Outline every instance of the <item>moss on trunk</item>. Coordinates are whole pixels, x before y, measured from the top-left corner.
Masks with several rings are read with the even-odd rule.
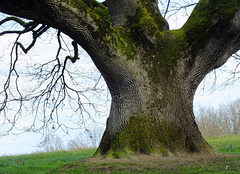
[[[124,158],[136,154],[158,155],[163,156],[180,156],[190,154],[199,154],[197,153],[206,154],[213,154],[214,152],[211,146],[202,138],[198,139],[194,139],[188,136],[182,127],[173,122],[169,122],[165,120],[152,117],[144,117],[140,116],[135,118],[131,118],[127,127],[117,134],[111,143],[110,147],[105,154],[107,158]],[[100,155],[100,149],[98,149],[95,155]]]

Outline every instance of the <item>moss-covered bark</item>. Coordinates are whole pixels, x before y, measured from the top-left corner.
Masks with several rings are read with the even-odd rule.
[[[169,122],[155,118],[147,118],[144,116],[135,118],[132,118],[129,122],[128,126],[121,132],[117,134],[115,139],[111,143],[110,147],[104,154],[109,158],[122,158],[127,157],[136,154],[158,155],[163,156],[179,156],[191,154],[214,154],[212,147],[202,138],[197,139],[197,137],[189,137],[185,135],[184,130],[177,124],[173,122]],[[100,155],[102,151],[101,145],[95,155]]]
[[[229,45],[225,47],[227,51],[234,45],[231,38],[224,38],[220,35],[223,33],[227,34],[233,23],[229,20],[233,18],[231,10],[226,10],[223,14],[228,16],[228,20],[224,16],[224,21],[219,14],[219,20],[203,22],[201,18],[207,18],[215,13],[204,5],[200,4],[206,2],[209,7],[211,2],[202,1],[187,23],[183,28],[173,31],[163,31],[156,25],[155,21],[145,8],[140,6],[136,11],[135,17],[129,18],[131,22],[131,39],[127,41],[134,43],[136,50],[140,50],[140,55],[137,51],[136,55],[126,61],[126,67],[132,68],[129,75],[134,79],[135,87],[132,91],[125,85],[126,91],[136,94],[135,98],[139,97],[139,102],[135,104],[131,99],[126,99],[123,97],[121,101],[114,101],[114,110],[110,115],[107,128],[96,155],[106,155],[112,157],[119,157],[131,154],[140,153],[160,155],[179,155],[204,153],[209,154],[214,153],[213,150],[202,137],[196,124],[192,108],[193,98],[198,85],[206,74],[216,66],[216,64],[223,63],[226,58],[226,52],[222,49],[221,45],[229,42]],[[116,128],[116,132],[111,132],[111,124],[113,125],[121,121],[123,125]],[[122,119],[122,114],[121,109],[126,110],[130,108],[136,108],[133,112],[124,113],[124,119]],[[235,2],[228,3],[236,14]],[[218,8],[223,5],[220,3],[213,3],[213,8]],[[226,19],[228,22],[228,26],[224,28],[220,27],[226,24]],[[193,21],[199,21],[196,26]],[[218,36],[218,40],[214,40],[216,36]],[[122,102],[126,106],[121,106]],[[112,94],[114,100],[114,91]],[[237,33],[233,34],[238,37]],[[191,34],[195,34],[194,38]],[[214,19],[217,19],[215,15]],[[121,97],[121,94],[117,97]],[[222,29],[219,33],[220,28]]]
[[[239,10],[240,2],[239,0],[223,1],[219,1],[209,0],[211,1],[200,0],[194,11],[186,23],[183,27],[183,28],[186,32],[188,41],[189,41],[192,46],[192,53],[196,55],[201,49],[203,49],[212,37],[222,37],[222,34],[227,35],[226,31],[231,27],[231,21]]]
[[[107,127],[100,145],[95,155],[106,155],[106,157],[115,158],[119,158],[141,153],[150,155],[173,156],[192,154],[214,154],[213,150],[202,137],[199,131],[194,118],[192,107],[193,94],[191,90],[185,91],[184,80],[176,79],[168,74],[164,73],[160,76],[158,71],[155,78],[152,77],[153,74],[146,73],[144,77],[136,77],[136,88],[129,89],[129,92],[126,92],[130,98],[120,95],[121,100],[114,99],[114,103],[115,107],[111,111],[109,119],[107,123]],[[136,94],[135,98],[139,97],[139,102],[135,103],[132,94]],[[117,126],[115,132],[112,127],[113,125]],[[147,71],[143,69],[142,72]]]

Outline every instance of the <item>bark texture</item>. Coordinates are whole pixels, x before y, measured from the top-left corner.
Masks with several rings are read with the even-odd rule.
[[[181,155],[189,153],[213,153],[212,149],[203,138],[196,124],[193,112],[193,97],[198,86],[207,73],[225,63],[230,56],[240,48],[240,0],[219,1],[213,0],[200,0],[189,19],[181,29],[169,31],[167,21],[160,15],[156,0],[107,0],[108,8],[93,0],[6,0],[0,0],[0,11],[10,14],[38,21],[60,30],[72,38],[87,51],[104,78],[109,88],[112,98],[112,103],[106,129],[100,145],[95,155],[106,155],[116,157],[137,153],[161,155]]]

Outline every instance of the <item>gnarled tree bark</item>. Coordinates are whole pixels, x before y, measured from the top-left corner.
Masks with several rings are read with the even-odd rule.
[[[198,129],[193,112],[193,97],[198,86],[207,73],[225,63],[230,56],[240,48],[240,0],[219,1],[211,0],[200,0],[186,24],[181,29],[169,31],[167,23],[158,10],[157,0],[106,0],[107,8],[94,0],[42,0],[38,1],[32,0],[0,0],[0,11],[10,14],[40,22],[49,26],[59,29],[73,39],[86,50],[106,81],[112,97],[112,103],[106,129],[99,147],[95,155],[106,155],[117,157],[128,154],[137,153],[169,155],[181,155],[191,153],[214,153],[212,149],[204,139]]]

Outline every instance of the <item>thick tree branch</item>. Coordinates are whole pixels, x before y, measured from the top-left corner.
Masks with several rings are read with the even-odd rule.
[[[161,31],[170,29],[169,28],[168,22],[165,19],[160,12],[158,5],[158,0],[141,0],[142,6],[147,10],[151,17],[154,21],[158,27],[158,29]]]
[[[238,17],[240,12],[240,3],[234,0],[226,2],[224,1],[209,1],[201,0],[196,7],[192,13],[190,17],[186,23],[183,27],[187,35],[187,39],[192,45],[192,50],[195,55],[203,49],[212,38],[216,38],[219,41],[224,39],[226,41],[231,39],[232,45],[239,36],[239,32],[240,24]]]
[[[106,7],[100,3],[94,0],[86,1],[74,1],[70,2],[66,0],[61,2],[54,0],[45,0],[41,1],[27,0],[17,0],[19,1],[11,0],[4,0],[0,2],[0,11],[4,13],[21,17],[33,20],[38,21],[43,24],[46,24],[51,27],[60,29],[63,32],[71,36],[72,31],[68,31],[69,28],[73,28],[74,31],[79,30],[79,32],[83,37],[82,39],[88,42],[90,38],[96,36],[99,38],[97,39],[103,38],[103,31],[106,35],[110,26],[107,18],[109,18],[108,11]],[[62,22],[62,26],[58,23],[61,21]]]
[[[107,0],[107,5],[109,9],[110,17],[113,24],[113,26],[120,26],[128,28],[134,26],[132,25],[137,25],[141,24],[141,21],[144,16],[146,21],[147,17],[153,21],[148,21],[154,23],[154,25],[156,25],[159,30],[166,30],[168,29],[168,25],[167,21],[163,18],[159,10],[158,6],[158,2],[155,0]]]
[[[194,82],[194,84],[191,84],[193,89],[195,89],[205,76],[208,73],[212,70],[224,64],[228,60],[231,55],[240,49],[240,45],[239,41],[240,35],[240,2],[236,0],[226,1],[211,1],[200,0],[200,1],[192,13],[190,17],[186,23],[182,28],[186,35],[186,39],[190,47],[189,50],[192,55],[190,59],[188,57],[188,67],[191,71],[188,75],[189,81]]]
[[[72,1],[64,0],[66,1],[46,0],[39,1],[31,0],[17,0],[17,4],[15,0],[4,0],[0,2],[0,11],[9,14],[15,15],[21,17],[30,19],[51,27],[56,28],[70,37],[87,51],[89,55],[93,58],[93,60],[100,71],[107,71],[107,67],[106,63],[110,63],[115,60],[110,58],[112,53],[109,45],[118,44],[118,42],[113,43],[116,39],[116,33],[107,19],[108,10],[103,4],[99,3],[94,0],[88,1],[87,0],[81,1]]]

